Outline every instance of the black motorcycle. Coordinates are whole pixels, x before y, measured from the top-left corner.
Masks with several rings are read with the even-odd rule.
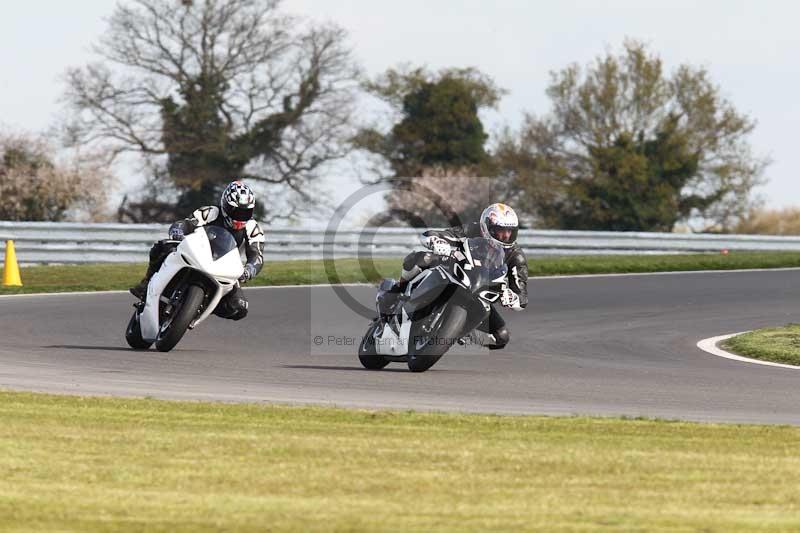
[[[488,317],[492,303],[498,300],[506,284],[507,268],[504,261],[505,255],[502,247],[485,238],[464,238],[449,257],[442,257],[439,264],[423,271],[409,282],[401,295],[394,280],[386,279],[380,284],[376,300],[378,315],[370,325],[358,349],[359,360],[364,367],[370,369],[381,369],[391,362],[406,362],[411,372],[423,372],[432,367],[454,343],[471,332]]]

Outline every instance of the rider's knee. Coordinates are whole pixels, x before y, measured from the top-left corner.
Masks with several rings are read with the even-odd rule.
[[[246,317],[248,313],[248,301],[243,298],[236,298],[231,302],[232,314],[230,317],[233,320],[240,320]]]
[[[505,347],[508,343],[510,339],[509,331],[506,326],[503,326],[493,333],[494,338],[495,336],[496,342],[494,345],[490,346],[490,349],[501,349]]]
[[[149,257],[151,263],[157,262],[163,254],[163,243],[157,242],[153,244],[150,250]]]
[[[150,250],[149,258],[152,265],[153,264],[159,263],[162,261],[174,250],[175,246],[166,243],[162,241],[158,241],[153,244]]]
[[[417,261],[417,265],[424,269],[430,267],[434,262],[435,255],[431,252],[418,252]]]
[[[412,252],[406,256],[403,260],[402,265],[403,269],[409,271],[413,269],[416,265],[415,258],[417,252]]]
[[[410,271],[417,267],[424,269],[431,266],[435,256],[430,252],[422,251],[412,252],[405,257],[403,261],[403,270]]]
[[[248,309],[249,305],[247,300],[243,297],[234,296],[229,298],[223,299],[214,311],[214,314],[222,318],[233,320],[240,320],[246,317],[248,313]]]
[[[419,256],[426,252],[412,252],[405,257],[402,265],[404,270],[410,271],[411,270],[418,266],[423,266],[419,264],[420,262]]]

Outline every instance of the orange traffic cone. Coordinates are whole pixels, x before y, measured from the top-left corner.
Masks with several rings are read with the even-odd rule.
[[[7,240],[6,243],[3,279],[2,286],[22,286],[19,268],[15,252],[14,244],[12,240]]]

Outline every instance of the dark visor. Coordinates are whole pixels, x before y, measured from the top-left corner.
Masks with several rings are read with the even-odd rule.
[[[516,240],[518,229],[516,228],[496,226],[491,226],[489,229],[491,235],[498,240],[507,243],[515,242]],[[500,232],[508,232],[508,238],[504,239],[499,238]]]
[[[238,207],[226,206],[225,210],[227,214],[231,219],[244,222],[249,221],[252,217],[254,210],[253,208],[244,208]]]

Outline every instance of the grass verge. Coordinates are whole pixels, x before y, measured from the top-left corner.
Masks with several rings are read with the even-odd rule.
[[[124,530],[183,531],[228,530],[582,530],[800,530],[800,464],[796,452],[800,428],[781,426],[722,425],[640,420],[493,416],[347,410],[331,408],[244,405],[71,397],[2,392],[0,402],[0,530]]]
[[[800,267],[800,252],[776,252],[748,253],[721,254],[584,256],[547,257],[528,260],[530,276],[581,274],[622,273],[762,268]],[[91,264],[81,265],[34,266],[22,269],[23,288],[0,287],[0,294],[108,290],[123,290],[138,282],[145,270],[145,264]],[[339,259],[327,263],[320,260],[299,260],[267,263],[259,276],[251,282],[252,286],[327,283],[377,282],[383,277],[399,275],[401,259],[377,259],[372,263],[361,263],[356,259]],[[335,272],[335,276],[328,276],[328,270]]]
[[[783,327],[763,328],[729,338],[721,343],[721,347],[736,354],[755,359],[800,366],[800,324],[789,324]]]

